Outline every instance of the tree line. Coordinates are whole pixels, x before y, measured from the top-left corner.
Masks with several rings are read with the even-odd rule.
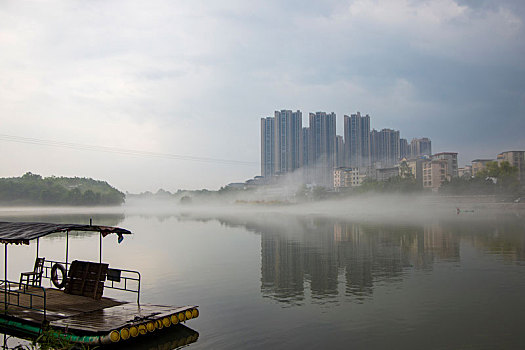
[[[500,162],[494,161],[487,163],[483,169],[477,172],[476,176],[466,176],[454,178],[442,185],[440,189],[440,193],[464,195],[480,194],[489,194],[516,195],[524,191],[520,187],[520,183],[518,175],[518,168],[506,161]]]
[[[125,194],[121,192],[104,181],[94,180],[90,178],[86,178],[51,177],[44,178],[39,175],[28,172],[21,177],[5,178],[0,178],[0,203],[4,205],[61,205],[84,206],[113,205],[121,205],[125,200]]]

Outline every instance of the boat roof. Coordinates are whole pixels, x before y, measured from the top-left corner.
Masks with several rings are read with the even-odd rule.
[[[28,222],[0,222],[0,243],[29,244],[29,241],[35,239],[57,232],[80,231],[86,231],[99,232],[104,236],[112,233],[116,233],[120,236],[123,234],[131,234],[131,231],[117,227],[93,225],[63,224],[48,223]]]

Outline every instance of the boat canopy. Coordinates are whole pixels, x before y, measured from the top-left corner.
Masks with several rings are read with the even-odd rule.
[[[131,234],[131,231],[122,228],[107,226],[89,225],[67,224],[41,223],[31,222],[0,222],[0,243],[29,244],[29,241],[35,239],[57,232],[84,231],[100,232],[104,236],[115,232],[120,237],[124,234]]]

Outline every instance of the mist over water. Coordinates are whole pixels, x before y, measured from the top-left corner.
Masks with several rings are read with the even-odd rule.
[[[525,219],[520,206],[487,202],[483,198],[465,203],[458,199],[427,196],[376,196],[287,204],[240,202],[236,199],[207,201],[195,200],[186,205],[176,200],[131,201],[121,208],[4,208],[0,214],[0,220],[87,223],[92,217],[94,224],[121,226],[134,232],[119,245],[111,236],[104,238],[103,260],[114,267],[139,270],[143,277],[141,301],[145,303],[177,305],[198,304],[202,316],[186,323],[196,341],[189,345],[193,349],[270,348],[306,348],[359,349],[401,348],[405,349],[492,348],[520,349],[525,342],[522,330],[525,285]],[[80,234],[70,237],[70,256],[75,259],[98,260],[98,235]],[[14,280],[33,263],[35,246],[10,246],[9,277]],[[50,259],[64,257],[64,235],[57,234],[41,240],[41,255]],[[153,341],[145,347],[177,348],[179,343],[171,338],[162,343]],[[109,295],[120,299],[133,298],[125,295]]]
[[[348,219],[360,221],[415,222],[426,222],[437,219],[462,220],[468,219],[483,220],[490,220],[499,214],[508,214],[520,217],[525,216],[525,205],[521,203],[498,203],[486,196],[470,197],[446,197],[430,195],[369,194],[365,195],[358,195],[337,199],[303,202],[288,202],[280,200],[261,200],[261,195],[257,193],[251,196],[235,196],[212,200],[204,199],[197,199],[188,204],[183,204],[175,200],[133,200],[128,202],[124,209],[125,213],[151,213],[201,215],[221,215],[240,216],[266,214],[274,214],[308,216],[317,216]]]

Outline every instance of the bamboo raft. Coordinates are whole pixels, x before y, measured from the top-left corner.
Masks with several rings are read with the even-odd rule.
[[[98,300],[83,296],[66,294],[61,290],[50,288],[40,288],[30,287],[25,290],[14,290],[7,293],[8,305],[7,313],[0,315],[0,327],[23,333],[29,336],[37,336],[43,331],[44,314],[38,310],[43,309],[43,294],[46,294],[46,326],[65,339],[74,342],[93,345],[115,343],[151,333],[157,330],[181,323],[199,316],[197,306],[174,307],[158,305],[143,305],[120,301],[110,298],[104,297]],[[6,296],[4,291],[0,291],[0,300],[4,300]]]
[[[37,337],[43,333],[72,342],[89,345],[101,345],[126,341],[144,336],[198,317],[199,313],[197,305],[171,306],[140,304],[140,273],[132,270],[110,269],[107,263],[99,262],[74,261],[70,264],[66,255],[66,262],[59,262],[38,258],[38,245],[34,272],[22,273],[20,282],[9,281],[5,278],[0,284],[0,328],[7,333],[21,334],[30,337]],[[48,233],[66,231],[66,252],[69,230],[99,231],[102,242],[103,232],[120,234],[131,233],[124,229],[100,226],[62,225],[26,223],[0,223],[0,242],[5,243],[5,268],[7,277],[7,243],[22,243],[25,238],[37,238]],[[137,303],[122,301],[103,296],[104,288],[137,293]],[[33,236],[10,236],[2,233],[3,226],[9,228],[10,232],[30,232]],[[41,287],[41,278],[47,279],[65,289]],[[54,273],[61,268],[64,272],[63,283],[57,283]],[[22,282],[24,274],[27,279],[27,283]],[[38,228],[36,232],[27,229]],[[192,335],[186,340],[196,338]]]

